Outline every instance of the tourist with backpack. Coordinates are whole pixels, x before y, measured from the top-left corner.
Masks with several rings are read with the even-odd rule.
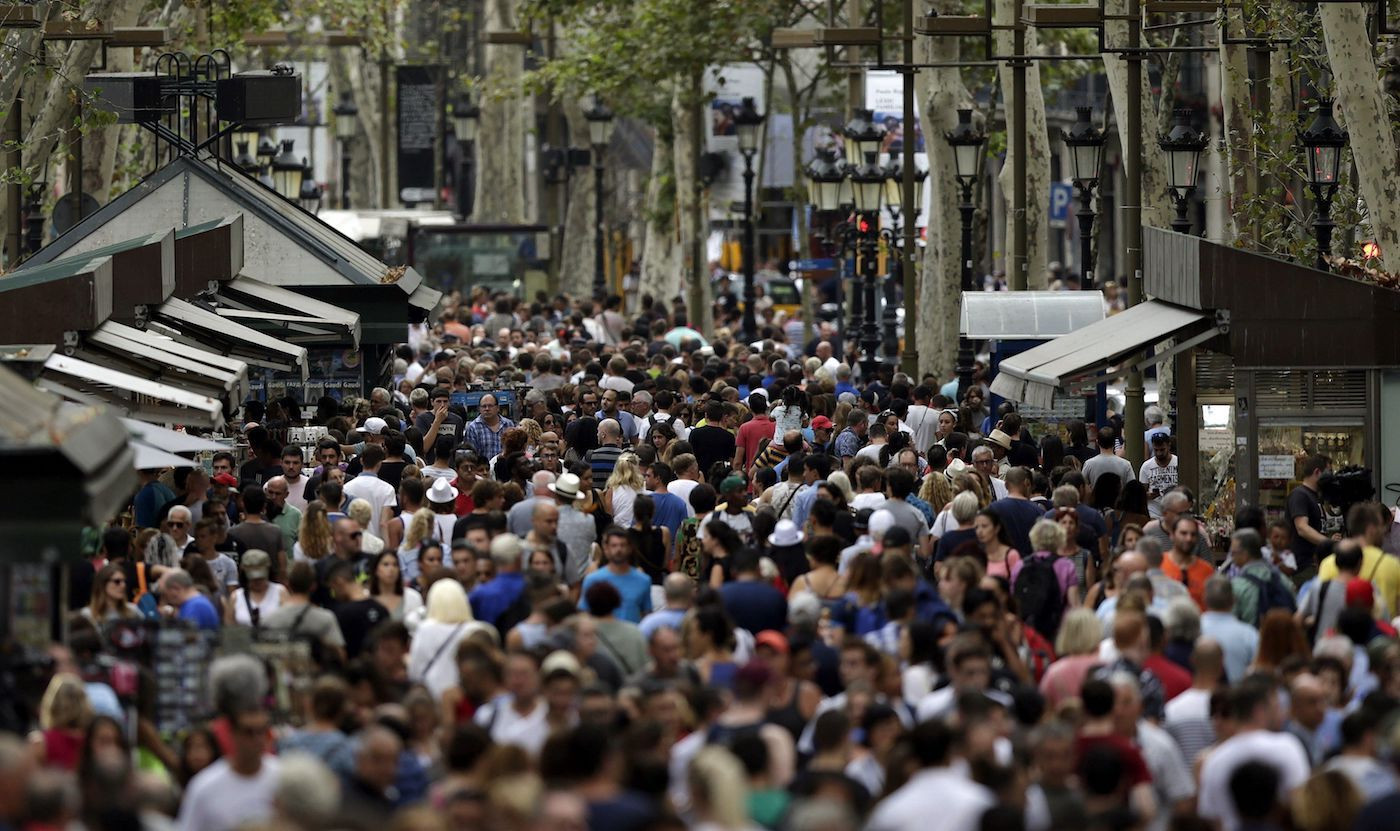
[[[1264,558],[1262,537],[1253,529],[1246,528],[1235,531],[1231,536],[1230,556],[1235,566],[1235,573],[1231,580],[1235,600],[1234,613],[1243,622],[1256,626],[1271,609],[1281,608],[1291,612],[1296,611],[1297,603],[1289,583],[1276,568]]]
[[[1080,601],[1077,573],[1073,563],[1058,553],[1065,543],[1066,530],[1057,523],[1043,518],[1030,527],[1029,538],[1034,554],[1024,560],[1014,583],[1013,591],[1022,620],[1048,639],[1053,641],[1066,609],[1078,606]]]

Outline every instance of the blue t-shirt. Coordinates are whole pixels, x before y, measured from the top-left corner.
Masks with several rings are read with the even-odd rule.
[[[160,508],[168,502],[173,501],[177,496],[166,486],[158,481],[151,481],[141,488],[135,497],[133,505],[135,522],[139,528],[151,528],[156,527]]]
[[[495,625],[497,620],[514,605],[525,590],[524,576],[519,572],[502,572],[492,579],[474,589],[469,596],[469,602],[475,618]]]
[[[686,501],[675,494],[667,493],[649,492],[654,505],[653,525],[668,528],[673,547],[680,526],[690,513]]]
[[[179,619],[193,622],[198,628],[206,630],[217,630],[220,626],[220,620],[217,612],[211,601],[203,595],[198,594],[181,604],[178,615]]]
[[[634,567],[626,574],[618,575],[609,568],[604,568],[589,575],[584,579],[578,608],[584,611],[588,611],[586,596],[588,589],[597,582],[604,581],[611,583],[618,591],[622,599],[622,603],[615,613],[617,619],[637,623],[652,610],[651,599],[652,580],[641,570]]]

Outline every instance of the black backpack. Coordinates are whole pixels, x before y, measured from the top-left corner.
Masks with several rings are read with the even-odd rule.
[[[1022,619],[1047,639],[1053,640],[1059,628],[1065,605],[1064,597],[1051,557],[1032,556],[1024,560],[1014,586],[1014,593]]]
[[[1284,584],[1279,572],[1271,569],[1268,581],[1251,573],[1241,572],[1239,576],[1243,577],[1258,589],[1258,599],[1255,626],[1272,609],[1285,609],[1291,613],[1297,610],[1296,599]]]

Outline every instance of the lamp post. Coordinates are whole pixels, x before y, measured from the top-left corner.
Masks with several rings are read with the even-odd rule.
[[[602,301],[606,294],[605,254],[604,250],[603,175],[603,154],[610,139],[613,127],[613,113],[595,96],[592,106],[583,114],[588,124],[593,154],[594,188],[595,194],[595,265],[593,292],[595,300]]]
[[[304,156],[302,160],[303,168],[303,174],[298,196],[298,202],[303,209],[314,215],[318,213],[322,196],[322,188],[315,179],[313,168]]]
[[[470,214],[471,198],[468,173],[473,163],[474,146],[478,135],[480,120],[480,109],[465,92],[454,102],[452,115],[454,132],[459,144],[459,155],[460,163],[456,178],[457,190],[457,207],[459,215],[466,217]]]
[[[342,210],[348,210],[350,206],[351,143],[356,133],[358,122],[358,108],[355,104],[351,92],[347,90],[342,92],[333,112],[335,119],[335,134],[340,148],[340,200]]]
[[[1089,106],[1076,107],[1077,118],[1072,128],[1062,133],[1064,144],[1069,147],[1073,172],[1073,182],[1080,195],[1080,208],[1076,215],[1079,227],[1081,249],[1080,254],[1082,276],[1081,289],[1094,289],[1092,254],[1092,231],[1095,215],[1093,207],[1093,194],[1100,177],[1102,152],[1106,139],[1104,135],[1092,122],[1092,111]]]
[[[961,288],[963,292],[975,291],[972,255],[972,234],[975,211],[973,195],[983,164],[983,146],[987,137],[972,121],[973,109],[961,107],[958,111],[958,122],[953,129],[945,134],[945,140],[953,149],[955,172],[961,191],[960,209],[961,215]],[[959,338],[957,373],[959,377],[958,402],[962,401],[972,382],[975,356],[971,340],[964,335]]]
[[[236,153],[233,160],[235,165],[252,176],[256,176],[261,165],[256,156],[251,152],[249,142],[245,141],[240,141],[236,143]]]
[[[275,187],[271,174],[271,167],[272,161],[278,154],[278,143],[273,139],[270,131],[266,130],[260,134],[255,153],[259,163],[257,176],[260,182],[270,188]]]
[[[744,304],[742,323],[742,336],[745,343],[752,343],[757,337],[755,314],[756,299],[755,276],[755,264],[756,250],[753,196],[754,177],[753,159],[758,150],[765,115],[758,112],[753,97],[744,97],[735,119],[735,124],[739,150],[744,160],[744,248],[743,252]]]
[[[829,221],[842,209],[845,186],[845,172],[839,154],[833,150],[822,150],[808,165],[805,172],[808,184],[808,200],[815,212],[825,214]],[[838,261],[843,259],[847,223],[832,223],[829,227],[828,236],[835,241],[834,254]],[[843,268],[839,261],[836,270],[838,289],[836,296],[838,305],[837,312],[838,322],[842,319],[844,310],[841,306],[845,292],[839,287]]]
[[[281,142],[281,152],[271,161],[273,187],[284,198],[294,202],[299,198],[305,171],[304,165],[293,153],[294,142],[290,138]]]
[[[1176,216],[1172,221],[1172,230],[1182,233],[1190,233],[1192,224],[1187,215],[1190,197],[1195,191],[1200,154],[1208,142],[1207,135],[1191,126],[1191,109],[1181,108],[1174,111],[1174,126],[1166,136],[1159,138],[1159,147],[1167,154],[1168,170],[1168,183],[1176,208]]]
[[[33,182],[29,187],[26,200],[24,213],[25,229],[25,241],[28,254],[32,255],[38,252],[43,246],[43,230],[44,226],[43,201],[46,185],[44,181]]]
[[[885,169],[885,188],[884,203],[892,218],[892,228],[880,231],[891,252],[891,272],[884,285],[885,304],[882,316],[883,344],[886,357],[893,360],[899,356],[900,348],[898,333],[898,292],[904,285],[904,272],[905,258],[894,254],[901,251],[905,243],[900,234],[905,223],[916,223],[921,210],[923,189],[928,173],[915,167],[913,174],[913,194],[912,213],[903,216],[903,162],[894,155]],[[915,322],[911,314],[912,299],[906,295],[906,336]]]
[[[1317,246],[1316,268],[1328,271],[1327,260],[1331,253],[1331,238],[1335,224],[1331,217],[1331,203],[1339,184],[1339,176],[1343,148],[1347,145],[1349,136],[1333,118],[1333,101],[1321,98],[1315,119],[1299,137],[1307,156],[1308,179],[1317,205],[1317,213],[1314,223]]]
[[[849,183],[846,195],[856,211],[855,225],[857,233],[857,285],[853,295],[850,323],[843,335],[843,343],[859,334],[858,342],[864,349],[866,356],[860,363],[867,378],[872,374],[878,361],[875,354],[879,344],[879,334],[874,319],[875,275],[878,259],[878,215],[883,194],[883,172],[876,163],[884,132],[883,126],[875,121],[872,109],[856,108],[842,131],[845,141],[846,166],[845,170]]]

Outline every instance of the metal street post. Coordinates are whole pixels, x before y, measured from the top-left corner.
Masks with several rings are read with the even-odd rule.
[[[983,147],[987,136],[974,125],[972,119],[973,109],[963,108],[958,110],[958,122],[954,129],[945,134],[945,139],[953,149],[955,173],[961,188],[961,289],[964,293],[977,290],[973,269],[972,250],[972,233],[976,206],[972,199],[983,161]],[[971,340],[965,335],[960,335],[956,370],[959,377],[958,402],[962,401],[972,382],[975,357]]]
[[[1142,173],[1142,62],[1147,56],[1139,51],[1141,44],[1141,13],[1139,0],[1126,0],[1127,51],[1124,55],[1127,73],[1127,123],[1124,127],[1126,138],[1124,153],[1125,189],[1123,211],[1125,242],[1125,266],[1128,277],[1128,306],[1143,302],[1141,261],[1142,249],[1141,177]],[[1142,373],[1135,361],[1127,374],[1126,383],[1123,439],[1126,457],[1136,471],[1144,461],[1146,445],[1136,438],[1144,428],[1144,390]]]
[[[755,266],[756,250],[753,193],[754,177],[753,159],[758,150],[765,115],[757,112],[753,97],[744,97],[735,119],[736,131],[740,152],[744,161],[744,209],[743,274],[744,278],[743,297],[742,337],[745,343],[751,343],[757,339],[755,312],[757,294],[755,284]]]
[[[1081,289],[1089,290],[1094,288],[1092,244],[1092,230],[1095,217],[1093,206],[1093,194],[1100,177],[1102,151],[1106,141],[1104,134],[1093,125],[1091,107],[1076,107],[1077,118],[1072,128],[1062,133],[1062,139],[1070,151],[1073,174],[1073,182],[1080,195],[1080,208],[1076,215],[1080,236],[1080,266],[1082,275]]]
[[[919,361],[918,352],[918,333],[919,310],[917,227],[916,219],[921,210],[921,200],[915,182],[918,172],[915,167],[915,141],[917,122],[915,106],[914,0],[905,0],[903,12],[904,46],[901,74],[903,83],[904,134],[901,188],[902,212],[905,218],[902,270],[905,317],[905,334],[901,366],[904,372],[917,382]]]
[[[1014,40],[1013,57],[1010,63],[1013,74],[1013,106],[1016,114],[1012,139],[1016,173],[1013,197],[1013,248],[1008,278],[1010,290],[1026,290],[1028,286],[1028,232],[1027,223],[1028,189],[1026,90],[1026,74],[1031,62],[1026,57],[1026,27],[1023,21],[1023,1],[1017,0],[1014,7]],[[1009,111],[1006,120],[1011,121]]]
[[[603,155],[611,136],[613,124],[613,114],[596,96],[593,105],[583,114],[588,124],[593,154],[595,226],[595,265],[593,285],[594,300],[601,300],[606,296],[605,242],[603,168]]]

